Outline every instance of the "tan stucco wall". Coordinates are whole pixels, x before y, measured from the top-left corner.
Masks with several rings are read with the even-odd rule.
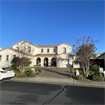
[[[57,53],[57,50],[55,47],[40,47],[39,49],[38,47],[38,53],[41,54],[39,53],[43,54],[47,54],[48,53],[48,54],[53,54]],[[53,49],[55,48],[56,50],[56,52],[53,52]],[[41,49],[43,49],[43,53],[41,53]],[[49,49],[49,53],[47,52],[47,49]]]
[[[58,46],[57,49],[57,53],[59,54],[63,53],[63,48],[66,47],[66,52],[67,54],[71,54],[71,46],[64,44],[62,44]]]
[[[24,42],[23,47],[21,43],[23,43],[23,41],[19,43],[18,43],[12,47],[14,48],[12,49],[17,49],[17,47],[20,47],[20,50],[25,50],[22,48],[26,47],[26,51],[24,51],[34,55],[38,54],[38,48],[35,46],[26,42]],[[28,52],[28,47],[31,47],[31,52]]]

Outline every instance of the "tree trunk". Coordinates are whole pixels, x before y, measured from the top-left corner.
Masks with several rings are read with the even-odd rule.
[[[84,71],[84,77],[85,75],[85,67],[82,63],[83,73]]]

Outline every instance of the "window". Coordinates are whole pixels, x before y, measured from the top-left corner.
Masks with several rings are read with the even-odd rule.
[[[53,52],[55,52],[55,48],[54,47]]]
[[[15,56],[17,55],[13,55],[13,58],[17,57]]]
[[[2,59],[2,55],[0,55],[0,61]]]
[[[63,48],[63,53],[66,53],[66,48]]]
[[[9,55],[6,55],[6,59],[8,62],[9,56]]]
[[[41,53],[43,53],[43,49],[41,49]]]
[[[17,47],[17,50],[19,50],[19,47]]]
[[[28,47],[28,52],[31,52],[31,47]]]
[[[47,49],[47,52],[49,52],[49,49]]]

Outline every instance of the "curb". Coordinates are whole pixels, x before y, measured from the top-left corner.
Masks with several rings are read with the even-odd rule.
[[[62,85],[77,86],[93,87],[100,88],[105,88],[105,82],[96,82],[90,81],[92,82],[88,81],[83,81],[75,80],[72,78],[68,79],[52,78],[41,77],[37,75],[38,76],[32,77],[15,77],[10,80],[13,81],[21,82],[36,83],[42,83],[49,84]]]

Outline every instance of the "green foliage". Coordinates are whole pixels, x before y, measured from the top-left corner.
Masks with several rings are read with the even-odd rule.
[[[30,69],[32,68],[26,68],[24,72],[24,76],[28,76],[29,77],[33,76],[33,70]]]
[[[78,80],[83,80],[84,78],[84,76],[82,75],[80,75],[75,78]]]
[[[103,79],[104,77],[102,73],[100,72],[98,72],[98,76]]]
[[[93,59],[95,59],[97,55],[98,54],[94,54],[93,57]]]
[[[83,69],[82,68],[70,68],[72,75],[76,76],[74,75],[76,75],[76,70],[78,69],[80,74],[83,75],[84,73],[83,74]]]
[[[74,68],[70,68],[71,73],[73,77],[76,76],[76,70]]]
[[[18,69],[15,62],[14,64],[13,62],[12,66],[11,66],[15,73],[15,74],[20,73],[19,67]]]
[[[104,78],[103,74],[99,71],[99,66],[97,65],[93,65],[90,69],[88,74],[90,78],[90,79],[95,80],[99,81],[97,80],[99,79],[100,81],[100,77],[102,80]],[[98,79],[98,77],[99,77],[99,78]]]
[[[16,77],[24,77],[24,76],[23,72],[18,72],[17,74],[16,72]]]
[[[95,81],[103,81],[103,79],[101,77],[97,76],[92,76],[92,80]]]
[[[90,76],[98,75],[99,73],[99,69],[98,65],[93,65],[90,69],[88,73],[89,77]]]

